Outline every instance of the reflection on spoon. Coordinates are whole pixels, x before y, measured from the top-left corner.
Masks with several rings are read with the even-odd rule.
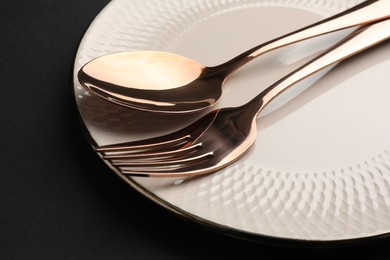
[[[327,33],[351,27],[370,23],[390,17],[390,0],[369,0],[350,9],[332,17],[255,47],[247,51],[225,63],[214,67],[207,67],[197,62],[182,56],[165,52],[147,51],[114,53],[94,59],[79,70],[78,77],[81,84],[95,94],[113,103],[140,110],[165,113],[187,113],[199,111],[214,105],[221,95],[223,82],[234,71],[253,59],[269,51],[300,41]]]

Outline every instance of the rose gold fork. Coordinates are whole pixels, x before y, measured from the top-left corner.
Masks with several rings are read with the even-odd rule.
[[[390,20],[385,20],[358,29],[349,36],[316,58],[289,74],[270,86],[249,102],[239,107],[218,109],[211,112],[182,130],[163,136],[139,141],[96,147],[97,152],[122,174],[136,176],[161,177],[180,177],[201,175],[213,172],[232,163],[238,159],[249,149],[256,139],[256,122],[257,116],[267,104],[291,86],[318,71],[337,62],[345,59],[353,55],[390,38]]]

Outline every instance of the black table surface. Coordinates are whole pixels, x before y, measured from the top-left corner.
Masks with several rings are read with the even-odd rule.
[[[124,183],[107,168],[93,152],[82,132],[71,92],[73,60],[83,34],[97,13],[107,4],[109,0],[36,0],[32,1],[2,0],[0,4],[0,77],[0,147],[2,152],[0,158],[0,259],[218,259],[277,258],[284,256],[305,259],[354,259],[390,259],[390,239],[384,238],[367,243],[351,244],[335,248],[291,247],[287,244],[281,245],[269,244],[267,240],[259,242],[246,241],[210,230],[199,225],[182,219],[152,202]]]

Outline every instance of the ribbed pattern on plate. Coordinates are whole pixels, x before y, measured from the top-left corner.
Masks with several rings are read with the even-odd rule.
[[[323,240],[334,240],[370,236],[390,231],[390,151],[385,151],[364,162],[359,162],[349,168],[323,172],[283,172],[260,168],[246,164],[237,164],[215,174],[182,182],[177,185],[170,184],[162,185],[158,180],[136,179],[152,193],[174,206],[194,216],[231,228],[257,234],[288,238]],[[294,6],[320,13],[326,16],[341,11],[363,1],[359,0],[340,1],[336,0],[198,0],[167,1],[150,0],[113,0],[95,20],[82,41],[76,58],[75,73],[85,63],[97,56],[119,51],[154,50],[170,50],[172,43],[193,26],[213,16],[240,9],[261,6]],[[96,129],[114,132],[119,129],[122,133],[128,129],[144,125],[136,123],[145,119],[135,112],[116,107],[88,95],[75,79],[75,91],[80,111],[89,130]],[[98,143],[103,141],[92,130],[92,136]],[[129,139],[138,137],[133,135]]]
[[[220,223],[250,232],[257,232],[268,235],[301,239],[326,240],[354,238],[369,235],[379,234],[390,227],[390,199],[389,195],[390,187],[390,153],[386,151],[369,160],[351,168],[319,173],[295,173],[274,171],[263,169],[258,169],[250,165],[232,166],[223,173],[214,175],[209,178],[194,179],[189,182],[185,182],[175,187],[176,193],[175,201],[181,208],[197,212],[202,217]],[[195,199],[193,193],[198,194]]]

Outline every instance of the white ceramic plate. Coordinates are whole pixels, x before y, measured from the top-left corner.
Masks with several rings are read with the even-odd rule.
[[[390,44],[387,42],[346,62],[338,64],[334,69],[308,79],[288,92],[260,115],[257,141],[249,153],[236,163],[216,173],[198,178],[186,180],[134,178],[118,175],[148,197],[176,213],[220,231],[246,238],[270,238],[297,241],[336,242],[375,237],[387,234],[390,230],[390,83],[388,69],[390,65]],[[77,69],[94,57],[118,51],[157,50],[174,52],[189,57],[206,65],[216,65],[260,43],[344,10],[361,2],[360,0],[221,0],[114,0],[98,15],[87,31],[79,47],[74,68],[74,88],[77,105],[88,132],[91,143],[102,145],[145,138],[173,131],[195,120],[199,115],[177,117],[156,115],[122,108],[92,96],[81,87],[76,78]],[[280,77],[299,65],[310,55],[341,37],[346,32],[323,37],[267,54],[241,69],[225,83],[222,99],[216,107],[235,106],[245,102]]]

